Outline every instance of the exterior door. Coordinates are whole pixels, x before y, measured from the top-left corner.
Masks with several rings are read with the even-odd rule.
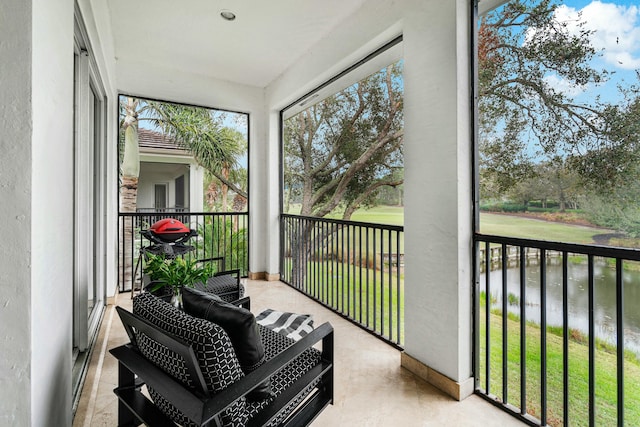
[[[106,96],[94,60],[91,55],[85,30],[80,18],[80,13],[76,9],[75,22],[74,70],[74,246],[73,287],[73,353],[74,359],[73,376],[74,396],[78,393],[91,346],[95,340],[103,311],[106,291],[105,268],[104,263],[100,262],[105,252],[106,236],[106,222],[104,216],[107,190],[104,177],[106,169]]]
[[[186,176],[182,175],[175,179],[175,209],[181,208],[180,209],[185,207],[185,177]]]
[[[154,184],[154,208],[157,210],[165,210],[167,207],[167,184]]]

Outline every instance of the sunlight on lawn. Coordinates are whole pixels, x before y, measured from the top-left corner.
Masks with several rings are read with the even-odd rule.
[[[484,234],[533,239],[539,240],[586,244],[595,244],[594,237],[595,235],[611,233],[614,231],[608,229],[569,224],[551,222],[542,220],[499,214],[484,213],[480,213],[480,233]]]

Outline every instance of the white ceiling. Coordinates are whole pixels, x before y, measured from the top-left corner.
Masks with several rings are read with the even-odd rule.
[[[280,75],[313,45],[331,31],[336,25],[358,9],[367,0],[178,0],[108,0],[109,5],[116,60],[123,63],[132,62],[189,72],[227,81],[259,87],[265,87]],[[236,20],[230,22],[222,19],[219,12],[224,9],[232,10],[237,16]]]

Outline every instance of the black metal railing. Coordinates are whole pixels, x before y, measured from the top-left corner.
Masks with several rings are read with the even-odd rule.
[[[625,304],[637,303],[640,292],[640,251],[609,247],[548,242],[477,234],[474,239],[476,246],[476,284],[474,294],[475,323],[474,368],[477,394],[510,412],[529,425],[640,425],[640,413],[636,400],[639,392],[640,370],[637,325],[632,325],[638,307],[625,308]]]
[[[147,220],[149,224],[153,224],[155,222],[168,217],[174,218],[184,223],[188,223],[190,217],[183,214],[189,213],[189,208],[174,207],[172,208],[146,208],[142,207],[140,208],[136,208],[136,212],[139,213],[145,214],[145,220]]]
[[[177,207],[155,208],[151,208],[139,207],[135,209],[137,213],[187,213],[189,212],[189,208],[183,207]]]
[[[248,213],[167,212],[161,213],[151,212],[119,213],[119,288],[121,292],[131,290],[133,285],[137,286],[140,282],[144,260],[140,255],[141,249],[152,244],[141,235],[141,231],[148,229],[155,222],[164,218],[175,218],[198,232],[197,236],[190,239],[187,244],[195,248],[184,256],[195,259],[206,259],[220,256],[224,257],[224,270],[239,269],[242,276],[246,276],[248,272],[249,260],[249,240]]]
[[[370,332],[399,348],[404,345],[404,235],[402,226],[395,226],[283,214],[281,218],[281,280]]]

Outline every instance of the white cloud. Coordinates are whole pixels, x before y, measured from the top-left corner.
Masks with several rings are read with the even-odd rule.
[[[554,15],[557,21],[567,23],[567,29],[571,32],[577,33],[580,29],[579,22],[584,22],[584,29],[595,31],[591,38],[593,46],[598,50],[603,50],[603,59],[614,66],[623,69],[633,69],[640,68],[640,8],[634,5],[630,6],[617,5],[612,3],[606,3],[596,0],[579,10],[565,5],[558,6]]]
[[[567,80],[559,77],[555,74],[551,74],[544,77],[544,81],[548,86],[552,88],[556,91],[564,94],[568,96],[573,97],[578,95],[582,93],[587,89],[585,86],[581,86],[573,84]]]

